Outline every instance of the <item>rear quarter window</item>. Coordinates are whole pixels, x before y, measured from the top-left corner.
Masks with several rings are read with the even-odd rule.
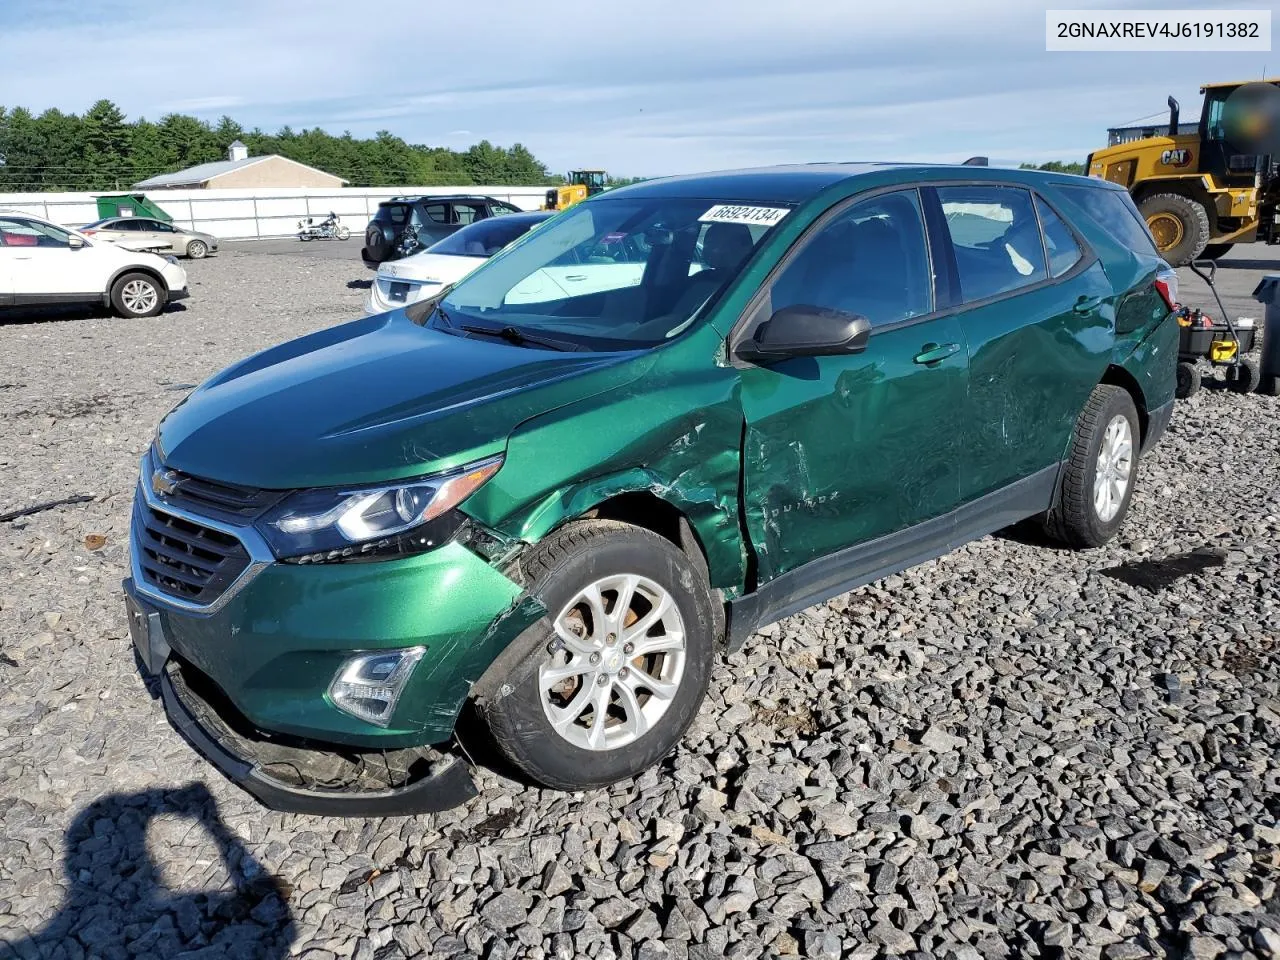
[[[1141,216],[1127,193],[1121,191],[1091,187],[1057,186],[1060,193],[1079,206],[1118,243],[1135,252],[1153,256],[1159,256],[1153,240]]]

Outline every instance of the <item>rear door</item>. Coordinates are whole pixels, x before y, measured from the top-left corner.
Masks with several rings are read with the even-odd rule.
[[[1107,368],[1114,340],[1113,289],[1097,258],[1053,206],[1021,186],[978,183],[941,186],[928,191],[929,202],[939,204],[950,240],[949,253],[969,356],[969,416],[962,485],[963,500],[969,501],[1024,479],[1029,499],[1051,498],[1057,470],[1084,402]]]
[[[424,247],[429,246],[457,230],[459,226],[453,221],[449,203],[442,201],[434,201],[421,204],[416,208],[416,222],[415,227],[418,238]]]
[[[851,201],[826,214],[792,250],[748,323],[748,329],[786,306],[804,304],[862,314],[873,322],[867,350],[857,355],[794,358],[768,365],[750,365],[741,371],[742,401],[746,424],[743,456],[746,522],[755,549],[759,583],[841,549],[900,531],[952,510],[959,500],[968,358],[958,317],[939,314],[919,190],[909,188]]]

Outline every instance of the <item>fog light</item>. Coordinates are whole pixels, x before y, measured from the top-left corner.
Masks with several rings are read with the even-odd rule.
[[[426,648],[420,646],[400,650],[363,654],[348,659],[337,672],[329,688],[330,697],[337,708],[357,718],[384,727],[388,725],[404,687]]]

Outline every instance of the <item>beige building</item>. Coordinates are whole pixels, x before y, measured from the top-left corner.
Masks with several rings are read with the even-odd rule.
[[[346,185],[348,181],[313,167],[276,155],[250,158],[244,144],[237,140],[229,147],[227,160],[198,165],[184,170],[150,178],[134,184],[134,189],[155,190],[163,189],[262,188],[338,188]]]

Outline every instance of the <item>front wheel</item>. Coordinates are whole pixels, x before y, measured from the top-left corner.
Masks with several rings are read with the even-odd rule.
[[[349,228],[343,226],[337,227],[336,234],[335,233],[337,239],[343,241],[348,240],[351,235]]]
[[[1137,475],[1140,430],[1136,407],[1130,394],[1122,388],[1109,385],[1097,385],[1078,418],[1067,459],[1063,462],[1058,500],[1045,518],[1046,533],[1074,548],[1097,547],[1107,542],[1117,533],[1128,511]]]
[[[110,297],[113,307],[120,316],[127,318],[149,317],[158,314],[165,304],[167,297],[163,287],[156,279],[144,273],[128,273],[118,279],[112,287]]]
[[[571,524],[533,548],[521,565],[526,587],[546,605],[551,626],[502,680],[498,694],[481,706],[499,750],[517,767],[546,786],[570,790],[594,788],[635,776],[671,752],[691,723],[705,695],[713,658],[713,601],[704,577],[677,546],[651,531],[617,522],[592,520]]]

